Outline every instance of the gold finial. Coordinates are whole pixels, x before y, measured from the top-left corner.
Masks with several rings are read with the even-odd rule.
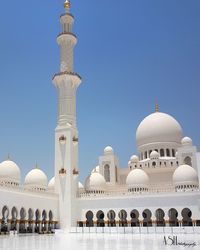
[[[10,154],[8,152],[7,159],[8,160],[12,159],[10,158]]]
[[[35,169],[39,169],[39,167],[36,161]]]
[[[155,112],[159,112],[159,106],[157,101],[156,103]]]
[[[69,10],[71,5],[70,2],[70,0],[65,0],[64,5],[65,10]]]

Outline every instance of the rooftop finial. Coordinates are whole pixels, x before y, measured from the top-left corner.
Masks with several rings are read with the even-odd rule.
[[[12,159],[10,158],[10,154],[8,152],[7,159],[8,160]]]
[[[156,102],[155,111],[155,112],[159,112],[159,107],[158,102]]]
[[[35,169],[39,169],[39,167],[36,161]]]
[[[68,11],[69,11],[71,4],[70,5],[70,0],[65,0],[64,5],[65,10]]]

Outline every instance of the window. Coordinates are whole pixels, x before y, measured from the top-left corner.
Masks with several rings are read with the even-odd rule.
[[[170,150],[168,149],[166,149],[166,154],[169,158],[170,156]]]
[[[191,157],[187,156],[186,158],[185,156],[184,163],[185,164],[186,164],[190,166],[192,166],[192,161]]]
[[[110,182],[110,167],[108,164],[104,166],[104,179],[105,177],[106,182]]]
[[[161,149],[160,152],[160,156],[163,157],[164,157],[164,149]]]

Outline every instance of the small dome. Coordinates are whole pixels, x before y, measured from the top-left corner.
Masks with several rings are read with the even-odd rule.
[[[150,159],[159,159],[160,156],[158,152],[156,151],[152,151],[150,155]]]
[[[0,178],[1,180],[5,180],[17,183],[18,185],[20,181],[20,169],[16,163],[10,160],[7,160],[0,163]]]
[[[171,116],[165,113],[157,112],[154,113],[146,117],[140,124],[137,129],[136,136],[137,146],[138,148],[145,145],[150,144],[161,143],[170,143],[170,142],[179,144],[181,143],[182,135],[182,129],[179,123]]]
[[[92,173],[96,172],[99,173],[99,168],[101,167],[97,166],[90,172]]]
[[[104,155],[110,155],[114,154],[114,151],[112,147],[111,146],[107,146],[104,150]]]
[[[182,146],[192,146],[193,143],[191,138],[187,137],[184,137],[181,142],[182,144]]]
[[[130,187],[137,187],[148,188],[149,182],[149,178],[147,174],[146,174],[144,170],[140,169],[135,169],[131,171],[128,175],[126,179],[126,184]]]
[[[195,169],[188,165],[181,165],[174,171],[173,178],[173,184],[174,182],[175,186],[186,185],[198,185],[198,176],[196,171],[195,170]]]
[[[78,184],[79,189],[84,189],[84,187],[82,183],[80,181]]]
[[[48,186],[48,190],[54,191],[55,189],[55,177],[54,177],[49,181]]]
[[[46,190],[48,181],[47,178],[46,174],[41,170],[37,168],[34,168],[36,169],[32,169],[26,176],[25,179],[25,183],[24,183],[26,188],[28,189],[37,190]]]
[[[135,163],[139,162],[139,159],[137,155],[132,155],[130,159],[131,162]]]
[[[86,178],[85,185],[85,189],[88,191],[104,191],[105,189],[106,182],[103,176],[100,174],[96,172],[93,173]]]

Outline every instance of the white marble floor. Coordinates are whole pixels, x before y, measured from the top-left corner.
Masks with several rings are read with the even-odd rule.
[[[164,245],[164,235],[160,234],[144,235],[118,234],[114,235],[110,234],[67,234],[61,233],[54,235],[32,235],[28,236],[24,235],[14,236],[0,236],[0,250],[158,250],[163,249],[161,250],[178,249],[200,249],[200,235],[196,234],[192,235],[178,235],[178,242],[192,243],[195,242],[196,246],[192,247],[176,246],[169,246]],[[170,239],[167,243],[171,244]]]

